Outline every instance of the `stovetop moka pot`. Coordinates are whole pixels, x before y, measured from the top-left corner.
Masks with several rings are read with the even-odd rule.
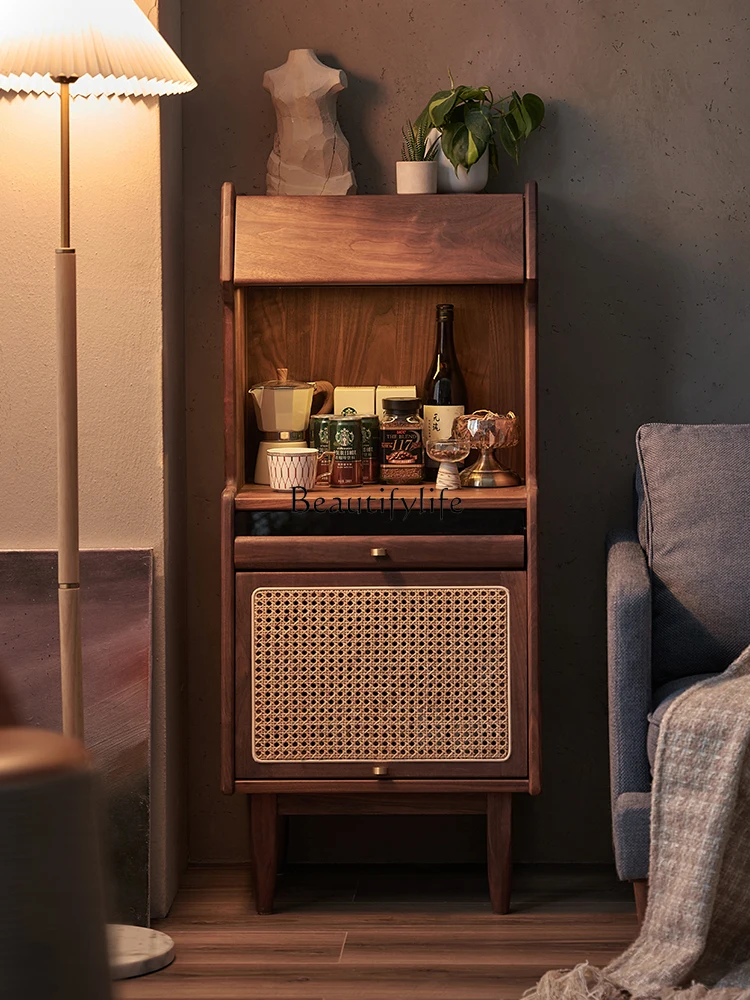
[[[277,368],[277,379],[257,384],[249,390],[262,439],[259,446],[254,478],[256,483],[270,485],[267,455],[269,447],[298,447],[305,444],[314,395],[323,394],[323,401],[316,413],[328,413],[332,411],[333,387],[329,381],[306,382],[289,379],[287,368]]]

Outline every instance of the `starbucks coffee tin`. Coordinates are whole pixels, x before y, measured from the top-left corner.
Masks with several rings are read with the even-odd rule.
[[[317,449],[320,457],[318,461],[318,472],[315,485],[329,485],[331,468],[330,421],[330,415],[313,415],[310,419],[310,446]]]
[[[362,480],[363,484],[377,483],[379,479],[379,467],[380,421],[376,415],[363,413],[360,417],[362,432]]]
[[[342,416],[337,415],[329,417],[329,426],[330,444],[333,455],[332,460],[330,486],[352,486],[357,487],[362,485],[362,431],[361,418],[354,416]]]

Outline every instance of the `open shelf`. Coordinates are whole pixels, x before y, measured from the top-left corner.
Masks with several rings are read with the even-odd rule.
[[[304,500],[311,506],[305,509],[300,492],[297,498],[297,510],[314,510],[331,511],[339,499],[344,510],[349,500],[353,508],[359,500],[359,508],[364,512],[368,510],[368,498],[370,502],[369,511],[380,511],[382,502],[388,510],[392,490],[396,503],[403,499],[410,503],[415,500],[418,504],[422,496],[423,509],[427,510],[432,501],[435,512],[439,511],[440,493],[433,483],[426,482],[420,485],[400,486],[390,486],[374,484],[357,488],[345,487],[334,487],[307,492]],[[496,509],[525,508],[527,503],[527,489],[524,485],[516,487],[496,488],[474,488],[443,492],[443,510],[451,510],[451,503],[454,502],[453,510],[473,508]],[[292,493],[274,491],[268,486],[247,484],[236,494],[235,507],[239,510],[292,510]],[[458,508],[455,503],[457,499],[461,503]]]

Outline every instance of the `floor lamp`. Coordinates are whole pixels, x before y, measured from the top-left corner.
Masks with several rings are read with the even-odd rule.
[[[134,0],[0,0],[0,91],[59,94],[61,136],[61,245],[56,251],[57,380],[58,392],[58,583],[63,733],[83,740],[83,694],[80,621],[78,479],[76,275],[76,258],[70,237],[69,109],[71,95],[147,97],[183,93],[197,86],[194,79]],[[113,925],[110,931],[110,958],[115,979],[154,971],[171,961],[174,945],[169,937],[146,928]]]

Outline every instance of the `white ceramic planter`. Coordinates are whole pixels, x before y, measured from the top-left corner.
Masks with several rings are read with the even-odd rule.
[[[489,176],[489,148],[484,153],[479,159],[468,171],[464,167],[458,166],[458,173],[440,148],[437,155],[437,190],[441,193],[477,193],[483,191],[487,184]],[[428,138],[428,143],[438,137],[438,131],[433,129]]]
[[[398,194],[435,194],[437,189],[438,165],[436,161],[396,161],[396,186]]]

